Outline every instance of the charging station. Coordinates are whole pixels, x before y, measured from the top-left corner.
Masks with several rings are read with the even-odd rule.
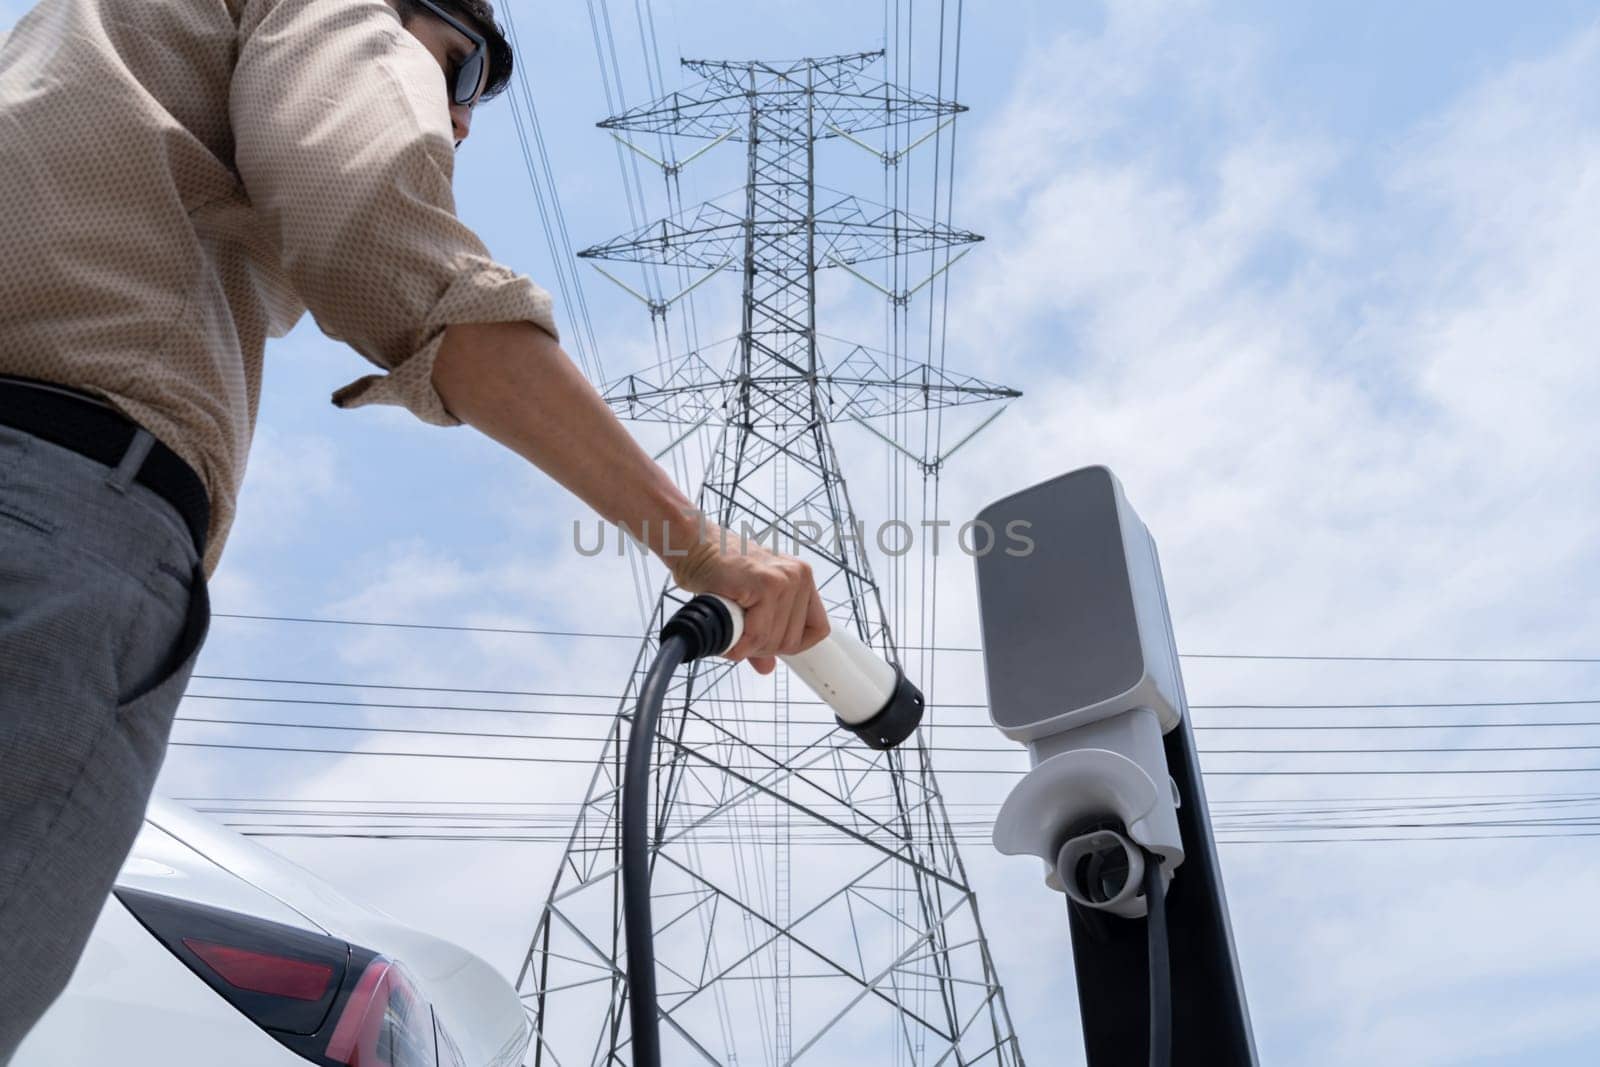
[[[1032,767],[1003,804],[992,835],[1000,852],[1043,859],[1048,888],[1065,893],[1086,1053],[1090,1067],[1118,1067],[1169,1062],[1180,1067],[1255,1067],[1257,1058],[1155,543],[1110,470],[1098,465],[1071,472],[996,501],[976,518],[1008,543],[976,558],[990,719],[1005,736],[1028,746]]]

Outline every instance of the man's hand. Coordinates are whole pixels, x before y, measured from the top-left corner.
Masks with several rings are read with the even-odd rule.
[[[827,635],[829,624],[808,565],[707,524],[665,472],[642,450],[551,334],[528,322],[454,324],[446,329],[432,372],[432,382],[448,412],[526,458],[593,508],[603,518],[627,529],[666,562],[682,589],[721,595],[745,608],[745,633],[727,655],[732,659],[748,658],[759,673],[771,673],[775,657],[804,650]]]
[[[736,537],[707,522],[696,543],[680,557],[669,551],[667,561],[680,588],[693,593],[716,593],[745,608],[744,631],[740,639],[726,654],[730,660],[747,659],[759,673],[768,675],[775,668],[775,657],[802,651],[820,641],[829,632],[829,621],[816,588],[810,566],[802,560],[773,552],[749,539]]]

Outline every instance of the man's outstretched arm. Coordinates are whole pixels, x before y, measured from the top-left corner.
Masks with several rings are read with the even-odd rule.
[[[797,651],[827,634],[827,621],[807,566],[754,545],[722,553],[719,539],[694,545],[700,530],[689,501],[641,450],[556,342],[549,294],[489,257],[482,241],[454,215],[452,123],[438,61],[402,24],[394,10],[381,4],[332,5],[316,0],[248,0],[240,17],[240,48],[229,98],[236,166],[254,208],[279,243],[283,268],[325,333],[344,341],[387,373],[364,376],[333,394],[339,407],[399,403],[430,424],[468,422],[538,466],[608,519],[643,534],[654,551],[689,547],[689,557],[663,556],[684,589],[720,593],[746,608],[746,633],[730,654],[770,671],[772,654]]]
[[[746,607],[745,635],[729,654],[735,658],[747,657],[762,674],[772,670],[772,656],[800,651],[826,636],[829,625],[808,565],[730,536],[724,546],[716,528],[704,523],[686,496],[643,450],[552,336],[530,322],[457,323],[447,327],[433,367],[432,382],[449,413],[526,458],[584,501],[604,519],[625,527],[662,557],[682,585],[694,592],[716,592]]]

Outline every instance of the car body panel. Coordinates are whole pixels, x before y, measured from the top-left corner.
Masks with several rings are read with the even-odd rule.
[[[158,941],[113,897],[107,902],[67,989],[23,1042],[12,1062],[12,1067],[81,1067],[116,1064],[125,1067],[260,1067],[305,1067],[306,1063],[225,1002]]]
[[[264,894],[186,843],[148,820],[143,826],[136,844],[118,875],[117,885],[175,897],[227,910],[244,912],[268,920],[293,926],[319,928],[304,915],[278,900]]]
[[[468,1064],[478,1067],[506,1067],[519,1062],[531,1036],[531,1024],[511,985],[481,958],[451,942],[423,933],[354,900],[300,866],[173,801],[156,798],[148,810],[144,827],[118,878],[118,886],[145,890],[243,913],[341,939],[401,961]],[[175,1064],[174,1046],[201,1048],[200,1062],[215,1064],[220,1053],[241,1066],[304,1064],[224,1001],[152,937],[114,897],[108,903],[67,990],[20,1049],[13,1067],[47,1067],[70,1063]],[[236,1055],[234,1042],[262,1049]],[[204,1035],[198,1045],[187,1036],[192,1033]],[[103,1013],[120,1021],[109,1027]]]

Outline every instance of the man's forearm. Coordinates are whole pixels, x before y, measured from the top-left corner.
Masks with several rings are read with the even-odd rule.
[[[646,454],[551,335],[529,322],[452,325],[446,329],[431,379],[451,414],[526,458],[588,504],[605,520],[621,524],[658,554],[670,548],[669,566],[694,540],[700,528],[691,503],[658,465]]]

